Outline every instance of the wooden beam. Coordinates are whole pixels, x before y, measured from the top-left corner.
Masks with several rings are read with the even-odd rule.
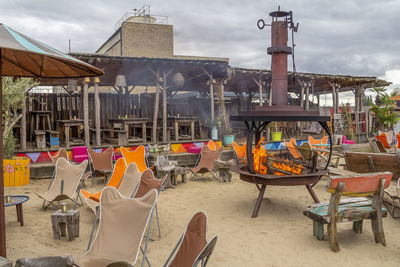
[[[100,123],[100,102],[98,88],[98,84],[96,81],[94,84],[94,91],[95,109],[95,120],[96,138],[96,146],[100,146],[101,144],[101,140]]]
[[[26,151],[27,147],[27,142],[26,144],[27,138],[26,121],[26,98],[25,100],[25,105],[23,105],[22,110],[21,127],[21,138],[20,136],[21,147],[22,151]]]
[[[156,73],[156,86],[155,99],[153,113],[153,127],[152,138],[152,142],[155,143],[157,142],[157,123],[158,117],[159,99],[159,95],[160,89],[159,78],[160,80],[159,70],[157,70]]]
[[[83,87],[83,109],[84,127],[84,134],[85,144],[88,148],[90,146],[90,142],[89,125],[89,114],[88,91],[88,83],[84,82]]]
[[[167,74],[164,70],[162,74],[163,76],[163,88],[162,92],[163,102],[163,120],[162,122],[163,126],[162,137],[163,143],[166,143],[167,141],[167,85],[166,81],[167,77]]]

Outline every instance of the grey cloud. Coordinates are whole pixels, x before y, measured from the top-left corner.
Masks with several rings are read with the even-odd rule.
[[[270,59],[266,52],[269,41],[270,28],[259,31],[256,25],[257,19],[262,18],[268,23],[270,22],[269,12],[276,10],[279,3],[282,10],[293,10],[294,20],[300,23],[299,31],[296,35],[296,61],[297,71],[368,76],[384,76],[387,70],[400,69],[400,55],[397,51],[400,46],[397,23],[400,1],[348,0],[339,0],[335,1],[325,0],[313,1],[309,0],[261,1],[252,0],[228,1],[205,0],[201,1],[156,0],[152,2],[152,13],[156,15],[164,15],[169,17],[169,22],[174,24],[175,37],[175,54],[224,57],[229,57],[232,66],[252,68],[270,68]],[[2,22],[34,38],[47,43],[62,51],[68,51],[68,39],[72,39],[72,50],[76,52],[93,52],[114,32],[114,25],[124,13],[140,6],[135,6],[134,2],[126,0],[113,1],[99,0],[70,1],[38,0],[1,0]]]

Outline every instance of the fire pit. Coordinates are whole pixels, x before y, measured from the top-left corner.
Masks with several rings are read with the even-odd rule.
[[[230,120],[241,121],[245,122],[247,130],[247,165],[239,165],[232,170],[240,174],[240,179],[247,182],[256,184],[259,191],[258,198],[252,214],[252,218],[257,217],[258,213],[265,191],[267,185],[286,186],[295,186],[304,185],[307,189],[315,202],[318,203],[319,201],[312,188],[320,180],[322,176],[328,173],[327,168],[331,159],[332,147],[332,139],[329,127],[326,122],[330,120],[330,116],[320,116],[319,111],[304,111],[302,107],[298,106],[291,106],[287,105],[288,80],[287,69],[287,55],[292,53],[292,48],[287,46],[288,30],[296,31],[298,26],[294,26],[292,12],[287,12],[279,10],[269,13],[272,18],[271,28],[271,34],[272,46],[267,49],[268,54],[272,54],[271,83],[272,106],[263,106],[257,107],[255,111],[245,111],[239,112],[238,116],[231,116]],[[317,168],[316,158],[314,158],[312,166],[302,166],[300,172],[288,171],[284,169],[293,166],[294,163],[266,155],[262,165],[253,163],[256,156],[258,162],[263,156],[257,153],[253,154],[253,137],[256,144],[260,143],[261,133],[271,121],[293,122],[294,121],[315,121],[319,123],[327,133],[331,144],[329,147],[330,151],[325,169],[321,170]],[[258,25],[261,30],[266,25],[263,20],[259,20]]]

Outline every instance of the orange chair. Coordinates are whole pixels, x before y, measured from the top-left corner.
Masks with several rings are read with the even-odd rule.
[[[105,187],[115,187],[117,190],[125,173],[125,171],[127,167],[127,165],[124,158],[119,158],[116,162],[114,166],[114,169],[110,179],[109,180]],[[101,194],[102,191],[95,193],[91,193],[83,189],[79,190],[84,197],[89,207],[96,213],[96,208],[98,204]]]
[[[385,148],[391,148],[390,143],[389,145],[387,137],[385,133],[381,133],[380,135],[376,135],[376,139],[380,141],[381,141],[381,142]]]
[[[121,152],[123,156],[125,159],[127,165],[128,165],[133,162],[136,163],[139,172],[144,172],[148,167],[146,162],[145,153],[145,148],[142,144],[140,146],[135,149],[137,150],[131,151],[127,150],[125,147],[121,146]]]
[[[212,140],[209,140],[207,146],[208,144],[209,149],[213,151],[216,151],[217,147],[216,143]]]
[[[328,147],[326,146],[314,146],[316,145],[320,145],[327,144],[328,142],[328,136],[325,136],[321,139],[315,139],[311,136],[308,137],[309,144],[310,144],[312,148],[316,148],[325,149]]]
[[[296,160],[301,160],[302,158],[302,157],[298,151],[295,147],[296,143],[297,144],[295,139],[293,138],[292,137],[288,143],[285,139],[283,140],[286,145],[289,152],[295,161]]]
[[[396,136],[397,140],[397,147],[400,148],[400,134],[399,132]]]
[[[234,141],[233,140],[232,145],[237,159],[239,163],[246,163],[247,161],[247,147],[245,142],[243,145],[239,145]]]

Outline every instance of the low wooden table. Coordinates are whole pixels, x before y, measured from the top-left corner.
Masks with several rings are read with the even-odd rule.
[[[72,127],[76,127],[77,129],[78,139],[80,135],[80,127],[83,127],[84,123],[84,121],[80,119],[73,119],[71,120],[58,120],[56,121],[58,125],[58,129],[63,132],[65,136],[64,138],[66,147],[70,147],[70,130]],[[62,136],[61,134],[60,137]]]
[[[181,167],[177,166],[170,172],[171,177],[171,181],[172,185],[176,186],[177,184],[177,176],[180,175],[181,175],[181,179],[182,183],[186,183],[186,176],[189,171],[189,168],[185,167]]]
[[[13,206],[16,205],[17,221],[20,222],[20,226],[22,226],[24,225],[23,214],[22,204],[30,199],[28,196],[20,195],[14,195],[16,196],[11,196],[11,202],[7,203],[4,199],[5,207]]]
[[[231,182],[232,178],[232,174],[230,170],[230,168],[234,165],[233,163],[229,161],[215,160],[214,163],[215,168],[218,174],[218,181],[222,180],[224,182]]]
[[[74,238],[79,236],[79,228],[80,214],[79,210],[70,210],[65,213],[61,213],[61,209],[54,212],[51,216],[52,226],[54,238],[59,240],[61,236],[66,236],[66,230],[68,230],[68,238],[71,242]]]
[[[108,120],[111,125],[111,128],[114,129],[118,128],[126,131],[127,133],[128,142],[147,142],[146,135],[146,123],[150,120],[147,118],[116,118],[114,119],[110,119]],[[130,129],[139,128],[137,127],[142,128],[142,137],[138,138],[139,137],[130,136]]]

